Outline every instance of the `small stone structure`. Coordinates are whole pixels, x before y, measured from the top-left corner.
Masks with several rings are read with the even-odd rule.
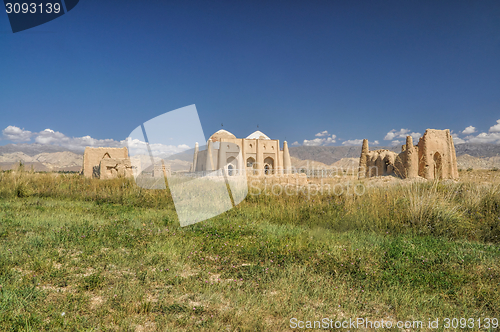
[[[453,140],[449,130],[445,130],[427,129],[425,133],[419,140],[418,144],[414,146],[413,141],[411,136],[407,136],[405,145],[402,145],[402,152],[398,154],[395,152],[384,149],[373,151],[369,151],[368,140],[364,138],[363,142],[359,166],[359,177],[369,177],[387,175],[394,175],[404,178],[409,178],[422,177],[426,179],[455,179],[459,177],[455,150]]]
[[[126,147],[120,148],[112,148],[100,147],[98,148],[86,147],[84,154],[82,173],[85,177],[90,178],[111,179],[119,177],[128,177],[133,176],[131,161],[128,156],[128,151]]]
[[[162,159],[161,164],[155,164],[153,168],[153,176],[154,178],[169,177],[171,174],[171,169],[170,165],[165,165],[164,161]]]

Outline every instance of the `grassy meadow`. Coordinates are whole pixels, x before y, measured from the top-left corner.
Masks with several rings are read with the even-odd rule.
[[[394,181],[386,185],[369,185],[375,180],[361,180],[367,187],[364,195],[298,192],[292,195],[251,192],[237,207],[207,221],[181,228],[168,190],[146,190],[138,188],[131,179],[91,180],[72,174],[39,174],[21,170],[0,173],[0,331],[289,331],[291,317],[302,321],[355,319],[361,317],[372,320],[409,321],[421,320],[425,323],[440,318],[439,330],[443,330],[443,318],[500,319],[500,172],[461,172],[462,181]]]

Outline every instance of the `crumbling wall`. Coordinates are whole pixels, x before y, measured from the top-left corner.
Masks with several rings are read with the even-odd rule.
[[[395,166],[395,175],[396,175],[402,178],[413,178],[418,177],[418,147],[413,145],[413,140],[411,136],[407,136],[405,145],[402,145],[402,151],[396,159]]]
[[[100,177],[100,166],[101,160],[106,159],[128,159],[128,151],[126,147],[120,148],[108,148],[102,147],[96,148],[90,147],[86,147],[84,154],[82,173],[85,177],[89,178],[96,177]]]
[[[359,177],[368,177],[388,175],[396,175],[396,159],[398,158],[398,154],[392,151],[384,149],[373,151],[369,151],[368,145],[368,141],[365,139],[363,143],[359,166]]]
[[[118,158],[105,158],[100,161],[99,170],[99,179],[112,179],[120,177],[128,177],[133,176],[133,172],[131,163],[130,159]]]
[[[368,177],[388,175],[394,175],[404,178],[414,178],[420,176],[427,179],[455,179],[459,177],[455,150],[452,137],[448,129],[444,130],[427,129],[425,133],[419,140],[418,146],[413,145],[413,140],[411,136],[407,136],[406,144],[402,146],[402,151],[398,154],[392,151],[384,150],[369,151],[368,142],[365,138],[363,142],[359,166],[359,177]]]
[[[455,179],[459,177],[455,150],[453,140],[449,130],[440,130],[428,129],[420,139],[418,144],[419,166],[419,176],[429,179]]]

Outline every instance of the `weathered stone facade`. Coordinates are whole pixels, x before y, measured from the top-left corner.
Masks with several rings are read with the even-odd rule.
[[[90,178],[110,179],[120,177],[128,177],[133,175],[131,162],[128,156],[128,151],[126,147],[120,148],[109,148],[101,147],[97,148],[87,147],[84,153],[83,166],[82,173],[85,177]]]
[[[208,141],[206,150],[200,151],[196,142],[192,170],[197,172],[202,171],[213,171],[219,169],[227,168],[230,173],[244,170],[246,174],[262,175],[283,174],[292,174],[292,169],[291,160],[286,140],[281,151],[279,140],[272,140],[260,131],[255,132],[243,139],[237,138],[231,133],[225,130],[219,130],[210,137]]]
[[[404,178],[409,178],[422,177],[426,179],[455,179],[459,177],[455,150],[453,140],[449,129],[444,130],[427,129],[425,133],[419,140],[418,144],[414,146],[413,141],[411,136],[407,136],[406,144],[402,146],[402,153],[398,153],[384,149],[373,151],[369,151],[368,142],[365,138],[363,142],[359,166],[359,177],[367,177],[389,175],[394,175]]]
[[[120,158],[121,159],[111,158],[105,158],[100,161],[99,168],[99,174],[98,178],[103,179],[112,179],[120,177],[126,177],[131,176],[132,168],[130,159]]]

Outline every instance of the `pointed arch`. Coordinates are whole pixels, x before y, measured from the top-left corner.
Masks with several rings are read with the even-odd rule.
[[[442,179],[443,175],[442,157],[440,153],[438,152],[436,152],[433,157],[434,165],[434,179]]]

